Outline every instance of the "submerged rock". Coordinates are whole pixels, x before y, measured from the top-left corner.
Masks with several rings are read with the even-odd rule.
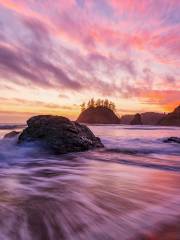
[[[180,144],[180,138],[178,137],[170,137],[164,140],[165,143],[173,142],[178,143]]]
[[[138,112],[134,117],[130,124],[133,125],[142,125],[142,123],[141,116]]]
[[[17,131],[12,131],[8,133],[3,137],[6,138],[13,138],[19,135],[21,133]]]
[[[42,147],[47,150],[53,153],[58,154],[83,151],[95,148],[103,147],[103,145],[98,137],[95,136],[87,126],[80,124],[76,122],[73,122],[66,118],[65,117],[48,115],[41,115],[30,118],[27,122],[28,127],[20,134],[18,141],[19,144],[28,143],[38,143]]]

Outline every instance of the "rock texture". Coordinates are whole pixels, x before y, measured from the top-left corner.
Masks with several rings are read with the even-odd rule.
[[[8,133],[3,137],[6,138],[13,138],[19,135],[21,133],[17,131],[12,131]]]
[[[167,143],[171,142],[178,143],[180,144],[180,138],[178,137],[170,137],[166,139],[165,138],[164,142]]]
[[[93,124],[119,124],[120,122],[120,120],[116,115],[111,109],[104,107],[100,106],[98,107],[91,107],[83,111],[79,116],[77,120],[79,122]]]
[[[138,112],[134,117],[130,124],[133,125],[142,125],[142,123],[141,116]]]
[[[158,125],[169,126],[180,126],[180,104],[173,112],[169,113],[163,118],[159,121]]]
[[[143,125],[157,125],[157,123],[166,115],[163,113],[150,112],[146,112],[141,114],[141,118]]]
[[[144,112],[146,113],[141,113],[141,120],[143,125],[157,125],[157,123],[166,115],[162,113],[150,112]],[[130,124],[133,119],[135,115],[131,114],[133,115],[123,115],[120,120],[121,120],[121,124]]]
[[[83,151],[100,147],[104,147],[100,140],[93,134],[89,128],[76,122],[73,122],[68,119],[64,117],[58,116],[45,115],[41,115],[30,118],[27,122],[28,127],[21,133],[18,140],[18,144],[21,144],[29,142],[37,143],[46,150],[51,152],[55,154],[59,154],[73,152]]]

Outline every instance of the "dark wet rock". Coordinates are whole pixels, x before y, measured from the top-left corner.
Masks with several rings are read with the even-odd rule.
[[[77,122],[87,123],[92,124],[119,124],[120,122],[120,120],[112,110],[106,107],[100,106],[96,107],[91,107],[83,111],[79,116],[77,120]]]
[[[178,137],[170,137],[164,140],[165,143],[173,142],[178,143],[180,144],[180,138]]]
[[[18,141],[19,144],[28,143],[38,143],[42,147],[47,150],[53,153],[57,154],[83,151],[95,148],[103,147],[103,145],[98,137],[95,136],[87,126],[80,124],[76,122],[73,122],[66,118],[65,117],[48,115],[41,115],[30,118],[27,122],[28,127],[20,134]]]
[[[158,125],[169,126],[180,126],[180,104],[173,112],[169,113],[165,116],[159,121]]]
[[[3,137],[6,138],[13,138],[19,135],[21,133],[18,131],[12,131],[8,133]]]
[[[138,112],[134,117],[130,124],[133,125],[142,125],[142,123],[141,116]]]

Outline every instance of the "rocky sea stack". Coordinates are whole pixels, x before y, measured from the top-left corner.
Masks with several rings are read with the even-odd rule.
[[[120,119],[119,118],[115,113],[115,108],[116,110],[115,104],[107,99],[100,99],[94,100],[94,98],[91,98],[88,103],[82,103],[81,108],[81,113],[78,118],[77,121],[78,122],[92,124],[118,124],[120,123]]]
[[[18,139],[18,144],[35,143],[39,146],[52,153],[57,154],[62,154],[72,152],[78,152],[87,150],[95,148],[103,147],[103,145],[98,137],[95,136],[87,126],[80,124],[76,122],[73,122],[66,118],[65,117],[48,115],[41,115],[30,118],[27,122],[28,127],[23,130]]]
[[[169,126],[180,126],[180,104],[173,112],[169,113],[159,121],[158,125]]]
[[[135,114],[135,115],[130,124],[133,125],[142,125],[141,115],[139,113]]]
[[[157,125],[157,124],[165,115],[164,113],[148,112],[143,112],[145,113],[141,113],[141,120],[143,125]],[[133,114],[129,115],[123,115],[121,118],[121,124],[130,124],[133,119],[135,115]]]
[[[88,108],[83,111],[82,111],[77,120],[79,122],[93,124],[119,124],[120,122],[120,120],[112,110],[106,107],[102,106],[98,106],[96,107],[92,107]]]

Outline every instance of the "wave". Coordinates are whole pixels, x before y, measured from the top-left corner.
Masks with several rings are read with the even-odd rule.
[[[100,136],[105,147],[103,150],[96,150],[88,152],[82,153],[72,154],[68,154],[64,157],[61,156],[57,157],[52,156],[52,158],[60,160],[63,158],[67,159],[71,155],[75,156],[78,158],[82,157],[83,159],[100,161],[115,162],[120,164],[136,166],[150,168],[166,170],[173,171],[180,171],[180,163],[179,159],[180,153],[180,146],[176,143],[164,143],[164,139],[166,138],[166,135],[162,135],[164,130],[157,135],[141,135],[136,132],[131,135],[123,132],[123,136],[120,130],[116,135],[116,125],[112,128],[107,128],[110,134]],[[49,158],[48,153],[40,148],[37,143],[35,144],[26,145],[19,147],[16,143],[17,139],[15,138],[13,139],[0,139],[0,167],[6,165],[32,161],[32,162],[37,161],[37,158]],[[2,125],[8,127],[18,126],[19,127],[24,127],[25,125],[20,124],[16,125],[10,124],[12,125]],[[104,133],[104,128],[100,130]],[[161,135],[163,136],[160,139],[159,136]],[[173,136],[175,132],[173,129]],[[115,127],[115,133],[113,131]]]
[[[15,136],[15,137],[8,139],[10,138],[4,139],[0,139],[0,167],[4,167],[9,166],[13,164],[23,163],[32,162],[36,162],[38,158],[45,156],[47,156],[47,154],[42,150],[38,144],[39,143],[29,143],[25,144],[22,146],[18,146],[17,144],[17,140],[18,136]]]
[[[141,149],[125,148],[107,148],[106,150],[107,152],[122,153],[135,155],[140,154],[151,154],[152,152],[151,150],[147,149]]]
[[[108,128],[112,127],[116,129],[134,130],[155,130],[159,131],[164,130],[180,130],[180,127],[176,126],[163,126],[147,125],[133,125],[117,124],[88,124],[89,127],[99,127]]]
[[[18,238],[19,240],[46,239],[97,239],[101,240],[108,239],[134,240],[141,239],[145,239],[146,234],[151,233],[161,228],[161,226],[178,222],[180,215],[179,209],[180,205],[178,182],[179,178],[178,174],[174,173],[167,174],[156,171],[144,171],[141,169],[130,169],[125,170],[117,164],[104,164],[103,162],[85,161],[81,161],[80,157],[87,161],[91,155],[92,160],[98,159],[98,153],[102,160],[105,155],[105,151],[91,151],[84,153],[74,155],[81,156],[75,161],[57,161],[56,163],[52,161],[47,162],[47,158],[41,163],[22,165],[7,169],[0,169],[0,217],[1,221],[0,228],[0,239],[14,240]],[[113,161],[115,155],[109,154]],[[67,155],[60,158],[66,160],[68,155]]]
[[[153,127],[149,126],[145,127],[143,124],[143,127],[125,127],[122,129],[131,130],[149,130],[147,131],[158,130],[156,131],[161,130],[168,130],[173,128],[171,127]],[[178,130],[178,127],[174,127],[175,130],[177,128]]]
[[[154,169],[163,170],[171,171],[180,172],[180,166],[178,162],[176,161],[165,161],[165,159],[162,161],[156,158],[150,157],[152,158],[138,158],[128,159],[128,156],[127,159],[117,158],[113,158],[113,155],[112,157],[112,162],[115,162],[121,164],[134,166],[143,167]],[[105,151],[112,153],[113,152],[115,151],[113,150],[109,150],[109,149]],[[118,151],[122,153],[128,153],[125,151]],[[117,152],[116,150],[115,152]]]
[[[7,130],[22,129],[26,127],[26,125],[24,124],[0,124],[0,130]]]
[[[119,138],[113,139],[107,138],[103,138],[103,143],[106,147],[108,151],[119,153],[129,154],[134,155],[153,155],[155,154],[160,156],[161,155],[166,155],[166,157],[179,156],[180,154],[180,147],[178,143],[166,143],[163,141],[167,138],[156,138],[158,139],[150,138],[131,138],[133,139],[125,138]]]
[[[148,136],[140,134],[136,131],[130,137],[130,131],[122,132],[115,127],[104,130],[104,126],[101,130],[103,134],[94,133],[102,138],[105,148],[78,153],[74,153],[57,156],[49,155],[41,151],[37,144],[17,146],[17,137],[10,139],[0,139],[0,239],[6,240],[59,239],[117,239],[126,240],[145,239],[147,235],[163,229],[168,224],[179,223],[180,215],[179,181],[180,163],[179,159],[180,151],[179,144],[163,143],[164,137],[178,135],[175,131],[163,134],[163,130],[157,135],[152,135],[148,130]],[[6,131],[1,131],[1,135],[7,133]]]

